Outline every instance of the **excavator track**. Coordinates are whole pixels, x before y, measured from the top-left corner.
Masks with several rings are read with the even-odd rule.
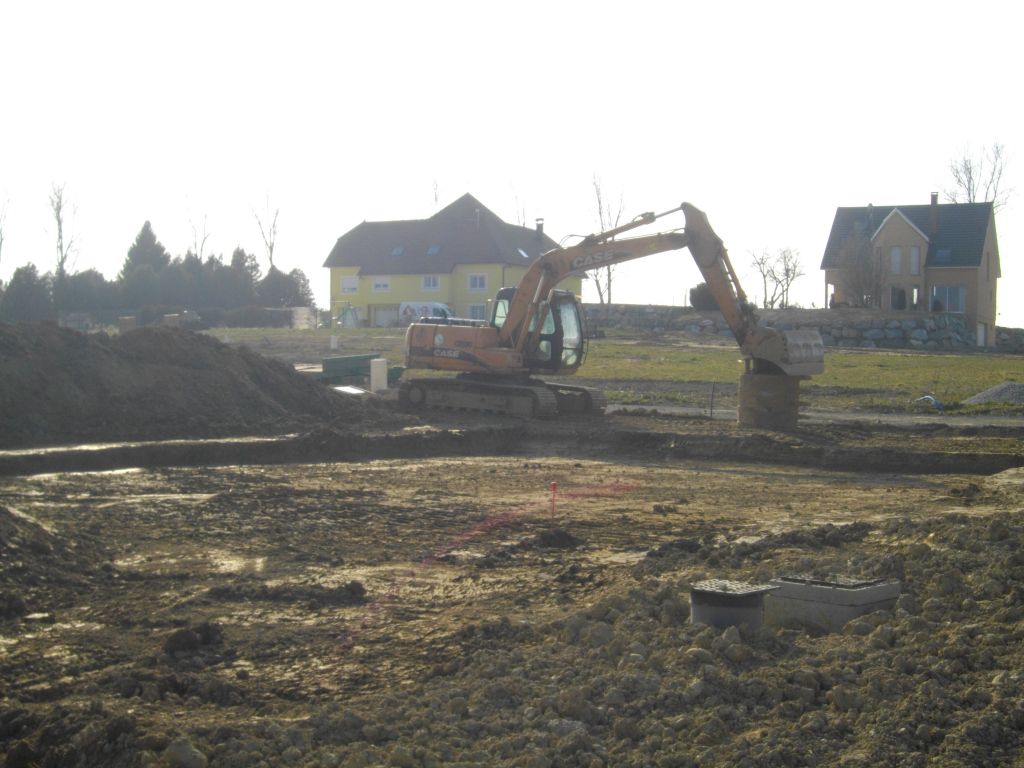
[[[557,415],[559,402],[555,393],[542,382],[531,380],[520,383],[503,383],[486,381],[470,378],[444,378],[414,379],[403,383],[399,390],[399,402],[402,407],[411,410],[427,408],[440,408],[505,414],[531,418],[542,418]]]
[[[577,385],[559,384],[548,382],[547,387],[554,392],[557,399],[559,413],[603,414],[607,403],[605,396],[601,390]]]

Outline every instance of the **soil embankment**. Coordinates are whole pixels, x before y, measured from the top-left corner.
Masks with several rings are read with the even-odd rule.
[[[370,423],[387,425],[387,415],[373,404],[340,396],[312,380],[296,375],[291,366],[248,350],[224,345],[212,337],[166,328],[145,328],[118,335],[83,334],[47,324],[0,326],[0,448],[10,449],[75,443],[208,438],[282,434],[325,424],[338,424],[351,431]]]

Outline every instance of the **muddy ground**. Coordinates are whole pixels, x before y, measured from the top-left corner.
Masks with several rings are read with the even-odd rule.
[[[726,422],[643,413],[539,423],[454,416],[407,417],[383,407],[351,425],[341,419],[314,426],[303,415],[288,415],[288,437],[256,429],[256,438],[163,441],[41,451],[30,442],[0,454],[0,748],[6,766],[433,766],[437,765],[584,766],[1014,765],[1024,758],[1024,549],[1024,452],[1021,427],[812,423],[790,434],[740,429]],[[716,630],[689,622],[689,585],[706,577],[756,581],[792,574],[897,579],[904,593],[893,608],[856,619],[836,634],[798,626]],[[277,398],[291,397],[287,375]]]

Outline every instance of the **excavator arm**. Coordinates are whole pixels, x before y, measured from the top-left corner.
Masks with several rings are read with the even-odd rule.
[[[818,331],[782,331],[759,324],[754,308],[747,301],[722,241],[712,229],[705,214],[691,204],[683,203],[681,207],[685,216],[688,247],[728,325],[732,331],[743,354],[749,373],[780,373],[791,376],[806,376],[821,373],[824,369],[824,346]]]
[[[777,372],[795,376],[811,375],[823,371],[823,346],[818,332],[796,331],[782,332],[760,325],[753,308],[746,299],[723,243],[711,227],[705,214],[688,202],[660,214],[644,213],[622,226],[586,237],[576,245],[547,252],[532,263],[517,288],[498,338],[500,344],[522,352],[536,342],[549,293],[563,279],[571,273],[609,266],[666,251],[688,248],[745,357],[749,370],[759,373]],[[680,210],[685,214],[685,230],[615,240],[618,234],[652,223],[661,217]]]

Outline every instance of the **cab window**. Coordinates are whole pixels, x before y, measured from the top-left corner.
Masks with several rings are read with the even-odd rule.
[[[502,328],[507,317],[509,302],[507,299],[499,299],[495,302],[492,322],[495,328]]]
[[[562,365],[571,366],[579,364],[579,358],[581,350],[582,336],[579,320],[575,303],[566,302],[559,305],[559,310],[562,328],[562,341],[563,345],[562,354]]]

